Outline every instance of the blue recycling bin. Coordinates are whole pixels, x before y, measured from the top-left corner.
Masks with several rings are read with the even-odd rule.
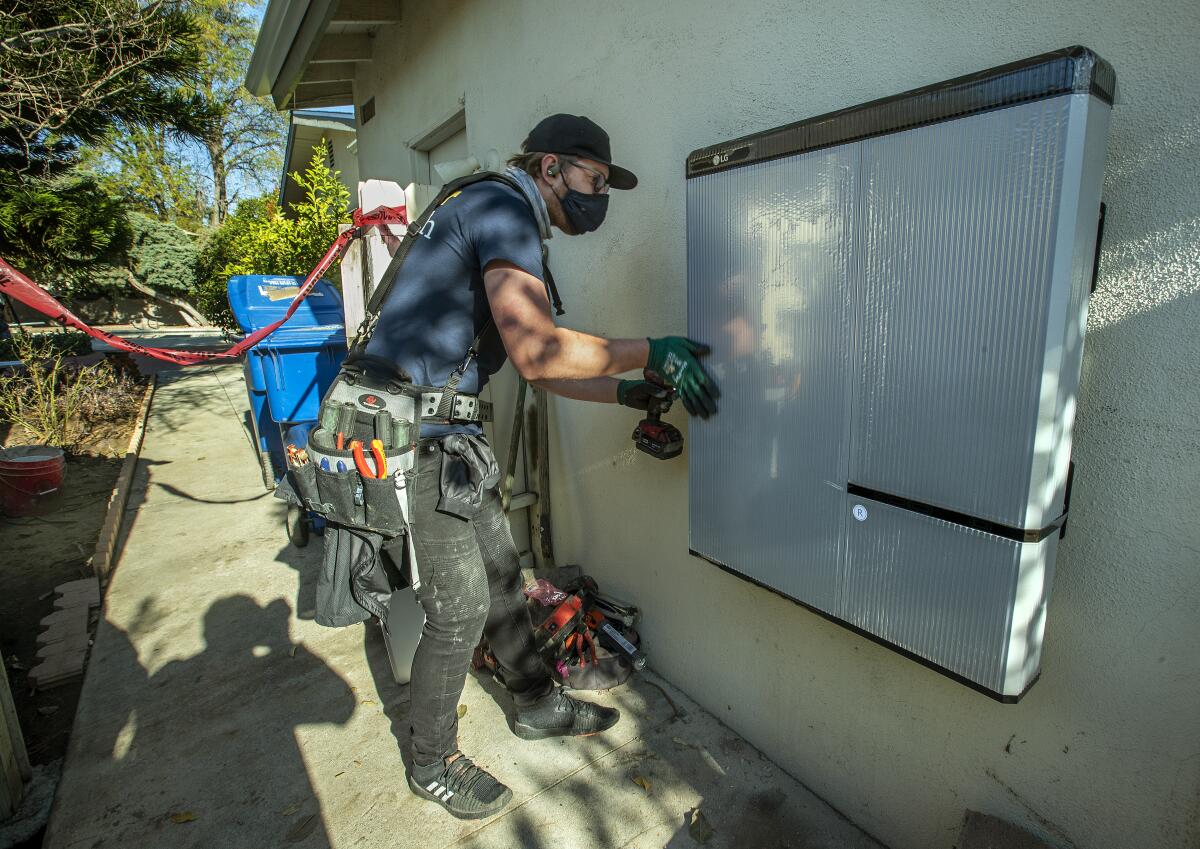
[[[319,281],[288,322],[248,351],[243,368],[250,400],[252,425],[266,484],[271,487],[285,472],[287,432],[304,433],[317,420],[320,401],[335,377],[347,352],[344,330],[343,303],[337,290],[328,281]],[[297,276],[241,275],[230,278],[226,286],[233,316],[247,335],[282,318],[305,279]]]

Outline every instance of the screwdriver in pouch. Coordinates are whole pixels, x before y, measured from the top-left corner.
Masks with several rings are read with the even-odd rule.
[[[330,402],[321,405],[319,413],[319,421],[320,427],[332,434],[336,433],[340,414],[340,402]]]
[[[402,419],[393,419],[392,424],[392,446],[397,449],[406,447],[410,441],[410,423]]]
[[[384,410],[375,413],[374,420],[374,426],[375,438],[381,442],[382,446],[385,451],[394,447],[392,430],[393,420],[392,416],[389,411]]]
[[[336,447],[343,450],[350,441],[355,438],[353,432],[356,416],[356,405],[344,401],[339,411],[336,433]]]

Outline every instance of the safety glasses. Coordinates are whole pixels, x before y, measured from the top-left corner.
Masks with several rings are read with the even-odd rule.
[[[593,168],[582,164],[577,160],[571,157],[561,156],[562,160],[568,164],[580,169],[588,172],[593,175],[592,183],[595,194],[606,194],[609,188],[608,183],[608,178],[601,172]]]

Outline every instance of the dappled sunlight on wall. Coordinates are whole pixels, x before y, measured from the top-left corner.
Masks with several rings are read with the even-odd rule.
[[[1101,272],[1104,283],[1092,296],[1088,322],[1089,332],[1130,318],[1200,292],[1200,215],[1133,240],[1118,242],[1114,239],[1106,239],[1103,246]]]

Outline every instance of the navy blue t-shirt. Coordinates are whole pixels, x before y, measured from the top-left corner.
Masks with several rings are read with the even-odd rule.
[[[449,198],[435,211],[414,242],[382,307],[378,324],[367,345],[365,353],[390,360],[406,372],[417,385],[444,387],[451,373],[461,365],[473,340],[486,326],[492,316],[482,277],[484,267],[493,260],[505,260],[543,281],[543,273],[540,232],[533,213],[524,196],[506,184],[492,179],[469,185]],[[483,338],[478,357],[472,362],[458,385],[458,392],[477,395],[508,358],[495,326]],[[480,425],[422,425],[421,437],[439,436],[455,432],[480,434]]]

